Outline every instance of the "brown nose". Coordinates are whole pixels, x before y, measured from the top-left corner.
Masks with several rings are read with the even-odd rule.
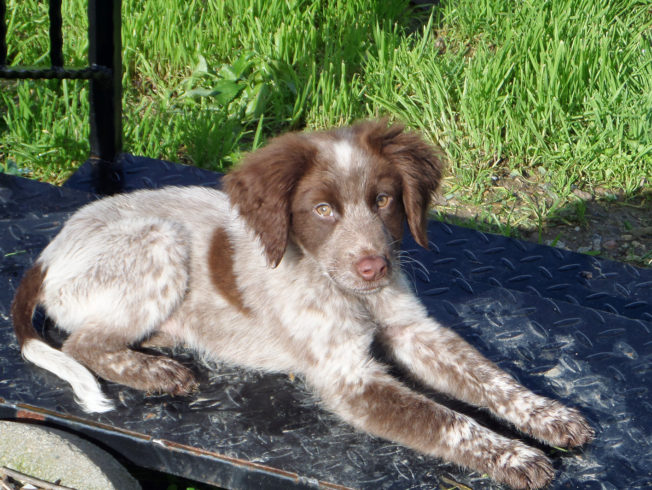
[[[380,256],[366,256],[361,259],[355,264],[355,268],[359,276],[366,281],[375,281],[380,279],[386,275],[387,271],[387,263],[386,259]]]

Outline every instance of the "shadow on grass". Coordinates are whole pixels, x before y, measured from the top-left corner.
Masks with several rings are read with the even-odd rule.
[[[487,214],[487,204],[476,205],[457,202],[452,205],[444,205],[435,210],[434,218],[452,224],[487,232],[504,235],[536,243],[554,246],[611,260],[628,263],[640,267],[652,267],[652,190],[645,190],[633,195],[617,195],[607,194],[602,196],[584,195],[575,198],[548,212],[546,216],[538,217],[528,208],[524,214],[530,213],[530,219],[523,219],[519,225],[513,225],[510,220],[518,204],[511,209],[504,205],[501,209],[494,209]],[[525,203],[520,203],[526,208]]]

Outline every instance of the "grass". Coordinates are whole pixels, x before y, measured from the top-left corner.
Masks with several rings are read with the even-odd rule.
[[[539,229],[560,207],[573,206],[575,189],[633,196],[649,191],[652,174],[652,12],[648,2],[636,0],[473,0],[441,1],[435,9],[411,8],[408,1],[358,0],[191,0],[184,2],[123,0],[124,127],[126,151],[221,170],[228,169],[241,155],[282,131],[347,124],[359,118],[391,115],[442,145],[452,164],[444,190],[446,198],[481,208],[476,221],[497,224],[506,234],[520,228]],[[87,89],[84,82],[0,81],[0,169],[60,184],[87,157]],[[13,64],[41,65],[47,62],[47,6],[35,0],[8,0],[9,61]],[[64,54],[67,65],[83,65],[87,54],[85,1],[64,1]],[[534,193],[499,183],[521,178],[537,189]],[[577,205],[579,220],[584,211]]]

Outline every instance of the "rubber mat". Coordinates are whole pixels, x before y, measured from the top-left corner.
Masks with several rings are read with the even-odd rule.
[[[117,402],[118,410],[102,415],[86,415],[75,405],[70,388],[51,374],[21,361],[9,318],[9,304],[21,275],[76,208],[98,197],[93,194],[93,164],[87,163],[61,188],[0,174],[0,351],[0,417],[34,420],[78,433],[142,466],[230,488],[340,487],[414,489],[465,485],[471,488],[501,488],[483,476],[356,431],[321,409],[299,378],[283,375],[267,375],[207,362],[180,351],[173,355],[196,371],[202,385],[198,395],[186,398],[151,396],[107,382],[104,391]],[[571,454],[546,448],[558,472],[552,488],[647,488],[652,486],[652,407],[650,377],[652,354],[652,271],[431,221],[429,227],[430,251],[422,250],[409,238],[403,243],[411,258],[405,269],[431,314],[466,338],[482,352],[533,390],[579,408],[597,431],[596,441],[583,450]],[[125,156],[128,171],[117,177],[124,189],[195,184],[219,186],[219,174],[139,157]],[[435,399],[472,415],[496,430],[518,438],[509,428],[498,424],[484,413],[424,390]],[[38,313],[34,322],[55,343],[56,329]]]

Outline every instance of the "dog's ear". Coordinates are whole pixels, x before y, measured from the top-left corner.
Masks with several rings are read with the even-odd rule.
[[[424,248],[428,248],[427,225],[427,213],[433,195],[439,187],[444,167],[444,158],[443,151],[439,147],[429,144],[417,133],[405,131],[402,125],[395,124],[388,127],[386,119],[375,123],[370,123],[367,139],[369,145],[385,158],[394,164],[399,171],[402,179],[402,196],[408,224],[412,234],[417,242]]]
[[[264,248],[268,264],[275,267],[279,264],[286,250],[290,225],[290,205],[296,183],[305,173],[314,159],[316,149],[308,139],[297,134],[290,133],[274,139],[266,146],[246,156],[241,165],[224,177],[224,186],[232,205],[236,205],[240,213],[256,233]]]

